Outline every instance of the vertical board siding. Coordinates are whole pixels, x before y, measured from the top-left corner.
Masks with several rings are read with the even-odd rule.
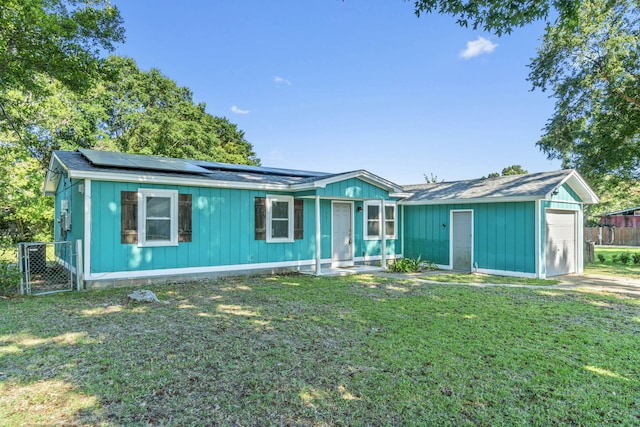
[[[326,185],[326,188],[317,188],[317,194],[322,197],[338,197],[347,198],[370,199],[378,199],[383,198],[388,199],[388,191],[382,189],[376,186],[363,181],[357,178],[349,179]]]
[[[172,268],[197,267],[305,260],[313,259],[315,255],[315,236],[314,199],[304,199],[304,214],[305,238],[291,243],[267,243],[263,240],[254,240],[254,198],[266,196],[266,191],[258,191],[160,185],[141,185],[134,183],[121,183],[92,181],[92,219],[91,272],[97,275],[106,272],[167,269]],[[120,191],[137,191],[139,188],[175,189],[182,194],[192,194],[192,213],[193,237],[191,242],[180,242],[177,246],[155,247],[139,247],[135,244],[120,244],[121,209],[120,211]],[[325,239],[328,244],[327,252],[330,253],[330,221],[326,220],[323,226],[323,246]],[[330,201],[328,207],[323,205],[323,216],[330,215]]]
[[[456,209],[472,209],[474,213],[474,262],[482,269],[531,273],[535,273],[535,202],[515,202],[509,203],[460,204],[443,205],[405,206],[405,257],[415,258],[419,256],[436,264],[449,265],[450,211]]]
[[[581,198],[577,195],[569,185],[565,183],[560,187],[558,189],[558,194],[552,195],[551,199],[554,201],[565,201],[582,202]]]

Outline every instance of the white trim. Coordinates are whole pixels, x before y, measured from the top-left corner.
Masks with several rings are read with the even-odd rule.
[[[175,177],[133,174],[116,174],[101,172],[93,172],[70,170],[70,178],[83,179],[81,178],[103,181],[154,184],[178,185],[187,186],[239,189],[286,191],[291,191],[290,185],[282,184],[265,184],[245,182],[229,181],[204,179],[195,179]]]
[[[584,228],[583,224],[584,216],[583,211],[578,211],[576,214],[576,237],[577,241],[576,243],[576,247],[578,258],[578,264],[576,267],[576,274],[583,274],[584,270]]]
[[[548,193],[546,198],[549,199],[554,191],[561,186],[566,183],[570,186],[585,203],[595,204],[599,203],[599,199],[597,195],[590,187],[583,178],[576,170],[572,170],[550,193]],[[579,187],[582,187],[577,189],[568,182],[570,180],[574,180]],[[590,200],[584,200],[588,198]]]
[[[85,184],[84,201],[84,215],[85,219],[84,224],[84,272],[83,274],[85,278],[90,276],[91,254],[91,250],[92,242],[91,238],[92,220],[92,203],[91,199],[92,181],[88,179],[83,180]]]
[[[539,200],[544,198],[544,196],[518,196],[516,197],[486,197],[480,198],[458,199],[423,200],[413,201],[398,201],[398,204],[407,205],[431,205],[454,204],[491,203],[514,202],[527,202]]]
[[[315,261],[315,265],[316,275],[321,275],[321,226],[321,214],[320,197],[316,195],[315,200]]]
[[[545,256],[545,278],[547,274],[546,267],[546,239],[548,231],[547,217],[546,216],[548,211],[555,212],[570,213],[574,215],[574,237],[575,235],[574,254],[575,272],[571,273],[571,272],[565,274],[576,274],[580,271],[579,264],[579,260],[582,253],[583,249],[580,245],[583,240],[579,240],[579,230],[578,225],[579,221],[578,219],[583,215],[577,215],[582,212],[578,210],[548,207],[544,207],[544,240],[545,244],[544,248]]]
[[[291,267],[295,268],[311,266],[315,266],[315,259],[304,260],[250,264],[239,264],[219,266],[196,267],[174,268],[158,270],[147,270],[125,271],[101,273],[94,273],[85,277],[85,281],[116,280],[146,278],[166,276],[172,276],[196,274],[218,273],[238,271],[238,272],[264,269],[287,268]],[[372,261],[381,260],[380,256],[367,257],[366,261]],[[331,259],[321,259],[321,264],[326,265],[331,265]],[[353,260],[360,262],[365,261],[363,257],[358,257]],[[391,255],[389,259],[395,259],[401,257],[398,255]]]
[[[138,188],[138,216],[137,220],[138,224],[138,247],[153,247],[174,246],[178,246],[178,191],[176,190],[142,188]],[[170,240],[147,240],[146,233],[146,223],[147,219],[146,208],[146,201],[147,197],[169,198],[170,202]]]
[[[365,170],[359,170],[357,171],[343,173],[326,178],[313,181],[309,183],[295,184],[288,186],[291,190],[296,191],[320,188],[324,188],[328,185],[345,180],[354,178],[358,178],[370,184],[388,191],[392,191],[396,193],[401,193],[403,188],[383,178],[377,176]]]
[[[542,268],[542,256],[541,233],[541,221],[540,217],[541,205],[540,200],[536,200],[535,205],[535,222],[534,226],[536,255],[535,256],[535,266],[536,276],[539,278],[543,277]],[[546,249],[544,256],[546,258]]]
[[[486,269],[478,268],[477,271],[478,273],[499,276],[515,277],[524,278],[536,278],[536,273],[530,273],[511,271],[502,270]]]
[[[337,267],[352,266],[354,263],[354,257],[355,255],[354,250],[355,246],[353,242],[354,232],[354,203],[351,201],[331,201],[331,229],[330,233],[331,239],[331,263],[332,267]],[[334,203],[346,204],[350,204],[350,239],[351,241],[349,250],[350,252],[350,259],[346,260],[333,260],[334,248],[333,244],[334,220]]]
[[[368,241],[382,240],[382,235],[384,235],[386,240],[398,240],[398,203],[394,201],[372,199],[374,200],[364,200],[363,205],[363,240]],[[380,207],[378,220],[379,226],[379,234],[376,236],[372,236],[368,235],[368,206],[376,206]],[[385,212],[382,212],[382,206],[386,207],[388,206],[392,206],[394,210],[394,235],[386,235],[386,223],[382,222],[385,220]]]
[[[564,200],[556,199],[548,199],[547,201],[550,203],[559,203],[574,204],[582,206],[583,204],[583,202],[575,201]]]
[[[362,262],[377,261],[381,261],[383,256],[379,255],[374,255],[372,256],[358,257],[354,257],[354,262]],[[386,257],[388,260],[393,259],[398,259],[403,258],[402,254],[391,254]]]
[[[474,210],[472,209],[452,209],[449,211],[450,215],[449,222],[450,226],[449,239],[449,264],[451,269],[453,269],[453,234],[454,230],[453,221],[453,217],[454,213],[470,212],[471,214],[470,222],[471,234],[470,244],[471,248],[469,271],[474,271]]]
[[[294,242],[294,200],[293,196],[283,195],[271,195],[267,194],[265,198],[266,210],[266,243],[289,243]],[[276,238],[272,237],[273,232],[272,202],[284,202],[288,203],[287,232],[287,237],[281,238]]]

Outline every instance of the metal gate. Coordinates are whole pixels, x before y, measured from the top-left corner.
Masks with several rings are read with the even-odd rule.
[[[36,295],[73,290],[73,280],[72,271],[74,262],[73,245],[69,240],[62,242],[19,243],[19,264],[22,274],[21,293],[29,295]]]

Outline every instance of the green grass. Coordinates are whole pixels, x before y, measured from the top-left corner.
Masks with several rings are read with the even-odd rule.
[[[499,276],[471,273],[441,273],[421,276],[422,279],[439,282],[457,283],[502,284],[512,284],[538,286],[556,285],[562,282],[560,280],[550,279],[544,279],[526,278]]]
[[[618,276],[622,276],[630,278],[636,278],[640,279],[640,264],[633,264],[632,260],[626,265],[619,262],[613,262],[613,257],[617,255],[618,258],[622,253],[635,254],[640,254],[640,248],[615,248],[596,246],[595,249],[595,263],[585,264],[584,269],[584,274],[597,274]],[[600,254],[606,258],[604,263],[600,262],[597,257]]]
[[[640,302],[634,298],[553,290],[493,287],[485,288],[423,284],[371,276],[323,277],[290,276],[231,279],[152,288],[163,302],[151,305],[125,306],[119,304],[130,289],[97,291],[0,300],[0,426],[41,425],[95,425],[350,426],[498,426],[543,426],[640,425]]]

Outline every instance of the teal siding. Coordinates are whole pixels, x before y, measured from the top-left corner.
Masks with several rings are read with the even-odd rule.
[[[304,238],[290,243],[267,243],[263,240],[254,240],[254,198],[266,196],[266,191],[239,190],[161,185],[139,185],[134,183],[94,182],[92,184],[92,230],[91,273],[144,270],[157,270],[171,268],[198,267],[307,260],[315,258],[314,211],[314,199],[304,199]],[[139,247],[135,244],[120,244],[120,191],[136,191],[140,188],[175,189],[182,193],[192,193],[193,231],[193,242],[181,242],[178,246],[156,247]],[[325,238],[323,230],[323,243]]]
[[[380,188],[356,178],[352,178],[327,185],[325,188],[318,188],[316,194],[322,197],[343,198],[366,199],[378,199],[383,198],[388,199],[388,192]]]
[[[560,187],[558,189],[558,194],[552,195],[551,200],[554,201],[562,201],[579,202],[583,202],[580,198],[573,190],[569,185],[565,183]]]
[[[64,174],[59,181],[54,200],[54,241],[71,241],[74,246],[75,241],[84,237],[84,196],[79,192],[78,185],[84,183],[84,180],[70,179]],[[68,204],[68,213],[71,217],[71,227],[63,237],[61,229],[60,220],[63,200],[67,200]],[[75,258],[68,254],[65,248],[61,246],[56,246],[56,256],[66,262],[71,261],[74,268],[75,266]],[[75,251],[75,247],[71,251]]]
[[[455,204],[441,205],[405,206],[405,256],[413,258],[420,256],[424,259],[443,265],[449,265],[450,231],[450,211],[473,209],[474,226],[474,263],[478,263],[478,268],[483,269],[529,273],[535,273],[535,202],[518,202],[513,203]]]

